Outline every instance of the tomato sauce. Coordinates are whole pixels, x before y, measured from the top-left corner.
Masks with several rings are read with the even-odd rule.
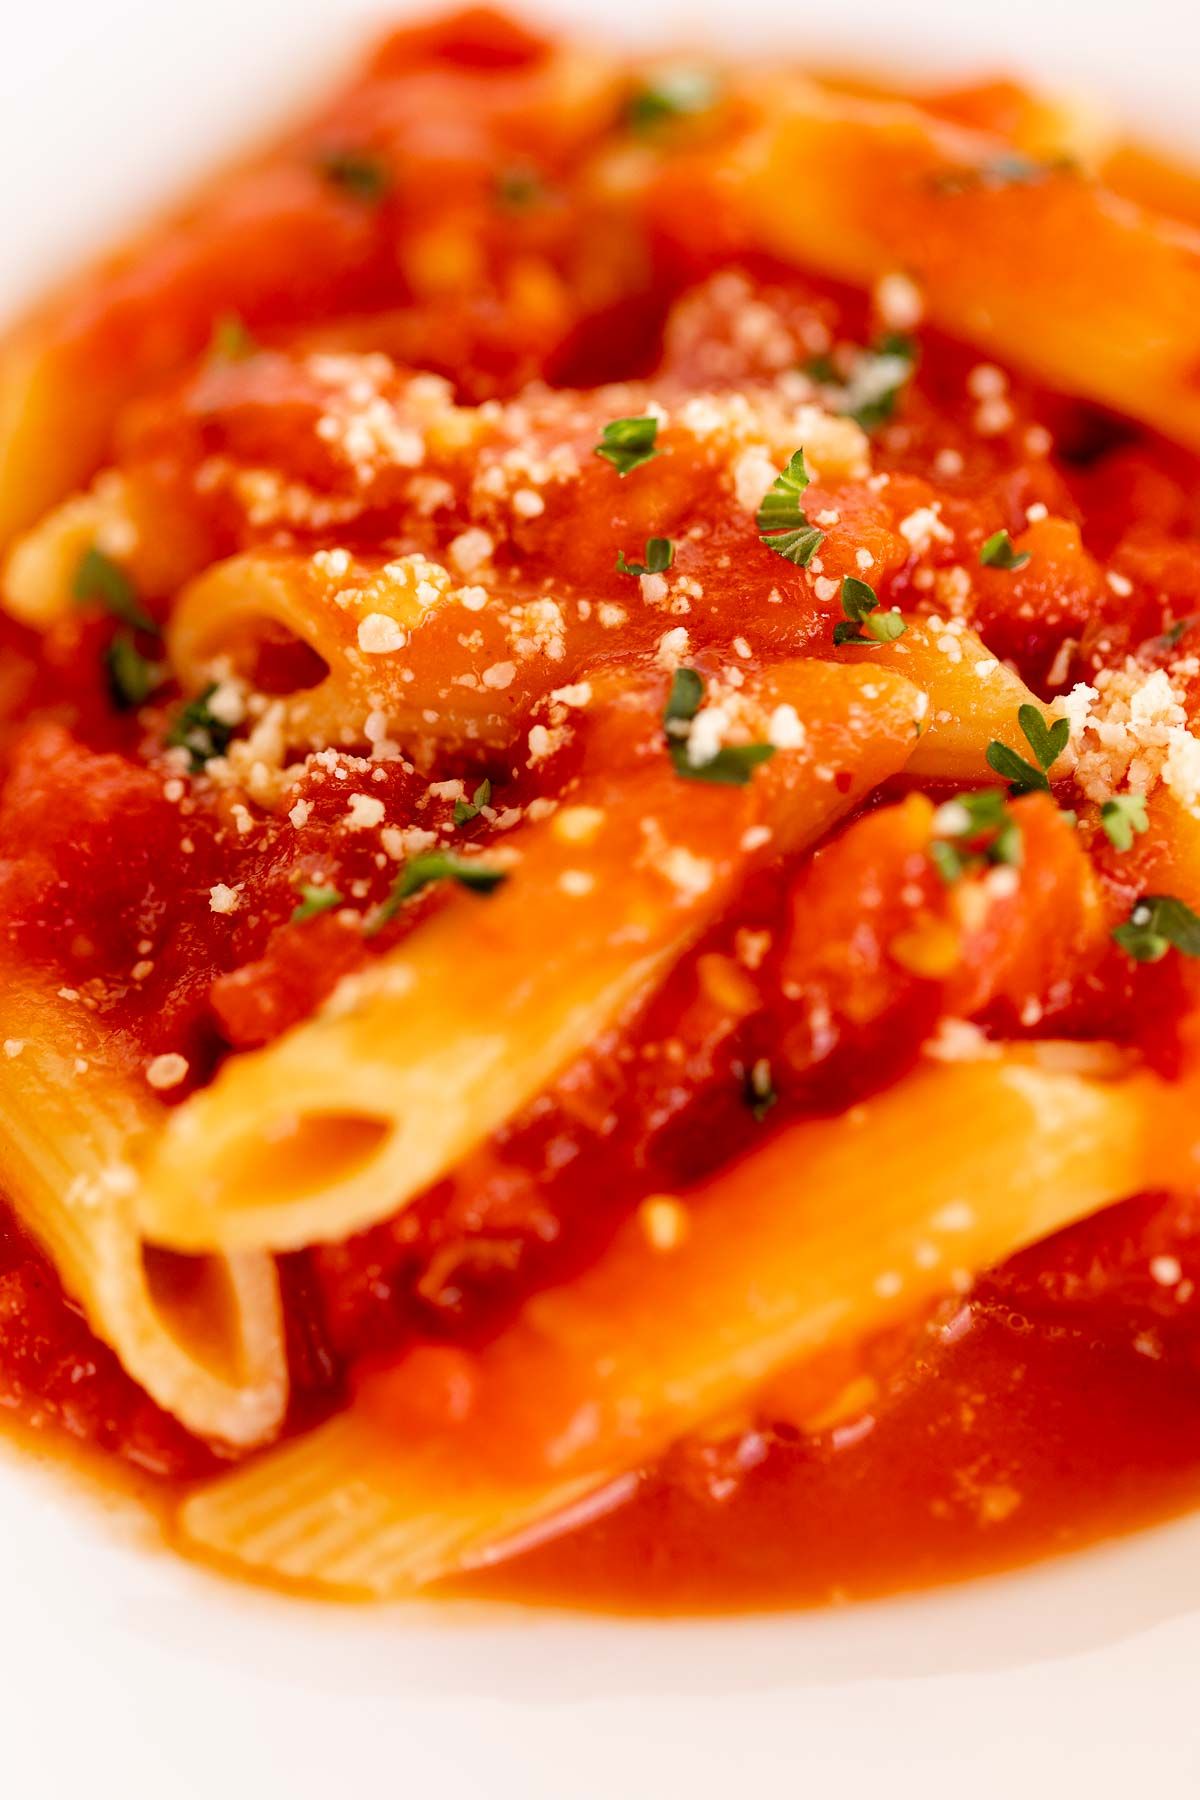
[[[150,296],[179,326],[179,351],[130,395],[106,452],[133,488],[179,523],[180,571],[141,575],[140,600],[161,621],[179,580],[241,550],[447,556],[472,519],[452,455],[431,474],[453,491],[443,510],[414,508],[396,470],[335,525],[255,514],[234,477],[261,470],[336,508],[354,487],[330,446],[311,355],[370,349],[446,378],[461,405],[527,396],[531,432],[578,442],[584,469],[561,513],[496,550],[514,594],[585,602],[552,677],[562,687],[599,668],[646,663],[670,618],[633,610],[618,640],[595,620],[631,597],[611,547],[635,554],[653,533],[715,518],[685,542],[696,597],[687,622],[698,667],[713,666],[742,632],[762,659],[826,649],[838,607],[796,586],[779,605],[780,558],[721,518],[714,471],[665,454],[649,482],[619,486],[590,453],[610,402],[590,391],[601,381],[644,382],[651,398],[733,391],[821,361],[812,345],[869,347],[881,325],[866,297],[773,264],[672,204],[668,175],[632,223],[579,176],[614,124],[608,99],[562,108],[547,87],[550,47],[520,27],[477,13],[399,35],[299,143],[308,162],[246,174],[237,229],[217,218],[212,259],[182,274],[167,255],[124,294],[124,330]],[[336,1409],[362,1366],[416,1345],[474,1344],[501,1327],[531,1291],[580,1269],[643,1198],[695,1182],[791,1117],[840,1110],[905,1073],[941,1019],[964,1017],[997,1036],[1115,1041],[1170,1071],[1196,986],[1181,961],[1133,967],[1108,935],[1137,891],[1137,855],[1122,865],[1095,832],[1068,833],[1047,795],[1018,801],[1028,863],[1020,899],[950,973],[888,957],[887,947],[945,903],[937,878],[909,841],[904,780],[874,796],[805,866],[770,869],[683,959],[652,998],[454,1171],[395,1217],[348,1240],[281,1258],[296,1431]],[[465,1585],[475,1592],[647,1610],[811,1605],[1004,1567],[1171,1513],[1200,1494],[1200,1211],[1191,1198],[1138,1196],[983,1275],[974,1289],[840,1365],[772,1385],[744,1418],[674,1448],[615,1509]],[[118,627],[102,608],[84,604],[38,637],[6,624],[0,673],[0,936],[9,952],[90,1007],[131,1078],[165,1052],[187,1058],[175,1105],[235,1053],[268,1044],[443,902],[433,888],[373,937],[339,909],[296,923],[300,888],[323,882],[362,916],[387,896],[395,865],[345,819],[351,774],[412,830],[447,827],[455,800],[429,783],[490,781],[497,812],[575,779],[570,747],[535,782],[514,752],[539,696],[519,685],[433,769],[405,757],[371,763],[365,738],[309,762],[283,817],[161,759],[182,697],[169,679],[137,710],[115,710],[105,661]],[[879,485],[813,483],[805,504],[832,519],[824,552],[832,590],[867,546],[889,604],[911,611],[942,605],[956,563],[1001,528],[1030,548],[1028,567],[979,571],[970,625],[1040,693],[1062,692],[1125,652],[1187,651],[1200,605],[1200,484],[1195,459],[1120,420],[986,365],[967,347],[926,330],[901,402],[871,427]],[[228,1461],[152,1405],[92,1334],[36,1244],[0,1209],[0,1407],[124,1459],[173,1493]],[[315,245],[310,286],[274,293],[281,238],[241,264],[250,223],[287,176],[291,201],[271,216]],[[264,696],[316,685],[325,668],[280,632],[254,645],[249,675]],[[312,173],[319,156],[379,160],[388,179],[378,208]],[[256,338],[247,356],[198,355],[215,312],[235,306]],[[1021,98],[1003,87],[945,99],[946,115],[993,128]],[[916,557],[901,524],[936,503],[946,546]],[[462,843],[499,841],[491,819],[465,820]],[[774,1075],[769,1102],[749,1082],[764,1059]]]

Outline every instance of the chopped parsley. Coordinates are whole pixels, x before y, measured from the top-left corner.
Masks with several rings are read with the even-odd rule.
[[[72,592],[74,599],[81,604],[98,603],[116,618],[132,628],[159,635],[155,621],[142,608],[131,580],[120,566],[93,544],[82,556],[74,574]]]
[[[689,753],[690,726],[700,710],[704,695],[704,682],[697,670],[679,667],[674,673],[663,720],[669,752],[675,772],[684,778],[725,785],[744,786],[749,782],[754,769],[774,755],[775,745],[764,743],[722,747],[703,763],[692,762]]]
[[[1139,794],[1131,793],[1113,796],[1102,804],[1100,817],[1103,828],[1115,849],[1124,853],[1131,848],[1134,835],[1143,833],[1149,828],[1145,798]]]
[[[830,357],[817,357],[805,365],[805,372],[827,390],[824,398],[833,411],[856,422],[864,431],[871,433],[891,419],[901,396],[912,377],[916,362],[916,351],[912,340],[903,334],[893,333],[884,336],[873,347],[858,352],[846,378],[841,381]]]
[[[665,124],[706,113],[715,105],[720,90],[713,72],[701,68],[682,65],[662,70],[634,90],[627,102],[625,116],[630,129],[640,133],[652,132]]]
[[[132,710],[140,707],[167,678],[168,670],[165,664],[149,660],[138,650],[130,632],[122,629],[115,636],[105,650],[105,665],[109,688],[115,706],[120,710]]]
[[[302,884],[300,891],[302,898],[291,915],[290,922],[294,924],[303,922],[341,905],[344,899],[339,890],[330,885]]]
[[[246,360],[256,354],[259,347],[242,318],[236,312],[227,312],[220,315],[213,324],[209,348],[210,359],[225,362],[238,362]]]
[[[982,565],[1006,571],[1015,571],[1025,566],[1031,559],[1031,553],[1027,551],[1016,552],[1008,531],[1002,528],[993,534],[985,541],[980,550],[980,561]]]
[[[761,1122],[769,1111],[777,1104],[779,1097],[774,1085],[770,1063],[766,1058],[760,1058],[743,1073],[743,1098],[756,1121]]]
[[[1047,773],[1066,747],[1070,733],[1069,721],[1062,717],[1049,724],[1036,707],[1027,703],[1018,709],[1018,723],[1036,758],[1036,766],[998,740],[992,740],[987,747],[986,759],[990,767],[1009,782],[1011,794],[1015,796],[1036,791],[1051,792]]]
[[[1197,622],[1198,615],[1185,615],[1160,635],[1157,641],[1163,648],[1172,649],[1176,647],[1187,630]]]
[[[193,772],[202,769],[209,760],[224,754],[232,737],[233,727],[214,716],[208,704],[218,685],[213,682],[203,692],[183,707],[164,740],[168,747],[183,747],[189,751]]]
[[[535,167],[525,164],[516,164],[501,170],[496,179],[496,198],[501,207],[512,212],[524,212],[539,204],[545,199],[546,191],[541,176]]]
[[[661,453],[656,447],[658,420],[654,416],[621,418],[610,422],[603,427],[601,442],[594,447],[594,453],[610,462],[622,477]]]
[[[488,895],[507,879],[507,871],[482,862],[464,858],[451,851],[433,851],[410,858],[393,883],[388,895],[376,910],[366,928],[366,935],[373,936],[395,916],[403,902],[430,885],[443,880],[452,880],[480,895]]]
[[[319,160],[319,168],[329,181],[363,204],[376,205],[383,201],[391,190],[392,182],[391,172],[384,160],[366,151],[347,150],[326,152]]]
[[[664,572],[671,567],[674,559],[674,546],[670,539],[654,537],[647,540],[644,563],[627,562],[623,552],[618,552],[615,568],[617,572],[638,577],[648,574]]]
[[[804,452],[802,446],[793,455],[767,492],[756,513],[756,522],[761,542],[799,567],[806,566],[824,539],[824,533],[810,523],[799,504],[800,498],[810,482],[804,461]]]
[[[907,629],[899,614],[891,611],[878,612],[879,603],[874,589],[860,578],[844,577],[841,589],[841,604],[845,619],[834,626],[834,645],[875,643],[884,644],[896,641]]]
[[[992,866],[1019,866],[1023,858],[1023,841],[1020,826],[1012,816],[1005,796],[999,789],[991,788],[955,797],[938,808],[934,816],[934,834],[929,847],[929,855],[937,871],[947,886],[953,885],[967,874]]]
[[[456,800],[453,811],[454,825],[460,826],[476,818],[482,809],[490,803],[492,790],[490,779],[484,778],[475,789],[470,802],[461,798]]]
[[[1137,962],[1158,962],[1173,947],[1189,957],[1200,957],[1200,918],[1186,903],[1171,895],[1146,895],[1136,902],[1127,921],[1113,930],[1113,938]]]

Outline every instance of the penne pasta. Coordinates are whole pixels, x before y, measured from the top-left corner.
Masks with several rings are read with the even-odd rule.
[[[807,720],[803,744],[772,756],[743,788],[680,781],[663,749],[644,755],[661,730],[662,683],[647,716],[617,702],[597,760],[616,765],[582,781],[562,814],[511,838],[512,876],[488,903],[457,896],[406,945],[352,981],[326,1012],[264,1050],[241,1056],[175,1113],[147,1159],[138,1199],[139,1220],[152,1240],[179,1248],[284,1248],[341,1237],[395,1211],[546,1085],[563,1064],[637,1003],[757,866],[812,842],[864,792],[904,764],[918,731],[924,697],[901,677],[813,662],[780,665],[741,692],[762,725],[782,705]],[[464,983],[461,971],[468,965],[521,972],[519,979]],[[631,723],[642,754],[615,750]],[[620,882],[622,907],[614,913],[609,885]]]
[[[1200,235],[1106,191],[1068,165],[1049,165],[1042,175],[1005,183],[988,175],[1003,149],[996,141],[941,123],[911,106],[844,99],[793,87],[764,104],[761,128],[749,136],[721,182],[739,195],[751,237],[781,256],[861,284],[902,269],[919,284],[934,322],[1053,385],[1124,411],[1200,448],[1200,395],[1194,379],[1195,318],[1200,305]]]
[[[47,996],[7,972],[0,1017],[7,1058],[0,1090],[0,1184],[15,1200],[18,1216],[54,1259],[68,1293],[80,1304],[97,1334],[114,1349],[129,1374],[193,1433],[242,1449],[272,1440],[282,1423],[289,1392],[278,1279],[270,1258],[259,1254],[176,1257],[145,1244],[134,1219],[135,1176],[131,1161],[159,1128],[159,1104],[109,1068],[102,1036],[79,1003],[53,1021]]]
[[[496,1558],[584,1500],[697,1424],[743,1405],[756,1386],[799,1358],[863,1337],[945,1291],[952,1276],[979,1269],[1134,1190],[1194,1179],[1193,1088],[1138,1074],[1098,1079],[1056,1067],[1053,1045],[1038,1056],[1003,1055],[924,1069],[842,1119],[787,1126],[766,1148],[682,1198],[679,1242],[664,1251],[635,1216],[593,1268],[568,1286],[536,1296],[513,1327],[473,1359],[471,1407],[462,1426],[405,1436],[406,1363],[369,1378],[352,1415],[198,1493],[181,1510],[181,1528],[188,1542],[210,1553],[295,1581],[394,1595]]]

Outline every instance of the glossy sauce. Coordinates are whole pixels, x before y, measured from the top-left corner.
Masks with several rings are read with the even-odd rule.
[[[1193,1504],[1200,1493],[1200,1221],[1194,1201],[1132,1199],[981,1279],[975,1291],[846,1362],[775,1383],[747,1417],[674,1449],[615,1511],[453,1589],[624,1609],[678,1610],[807,1605],[978,1573],[1086,1542]],[[1083,860],[1038,798],[1023,803],[1029,867],[1043,887],[1011,929],[1022,954],[971,964],[958,987],[903,971],[882,952],[914,905],[893,783],[804,870],[770,870],[679,966],[638,1016],[402,1214],[353,1239],[282,1259],[296,1430],[337,1407],[366,1359],[486,1339],[537,1286],[570,1277],[646,1194],[685,1188],[791,1116],[840,1109],[905,1072],[941,1016],[962,1011],[998,1034],[1115,1039],[1169,1070],[1190,996],[1178,962],[1134,970],[1121,958],[1049,969],[1037,959],[1047,920],[1069,918]],[[362,138],[424,174],[371,221],[310,178],[297,214],[328,248],[328,289],[295,297],[301,320],[372,306],[372,344],[452,376],[460,401],[510,395],[532,376],[560,386],[640,375],[702,389],[717,360],[734,386],[764,373],[737,334],[738,310],[751,305],[861,347],[876,329],[864,297],[739,255],[734,305],[719,275],[722,251],[665,192],[641,223],[646,241],[613,257],[613,291],[577,280],[605,226],[571,188],[574,160],[604,126],[526,114],[546,48],[519,30],[475,17],[440,35],[403,34],[320,127],[320,142]],[[345,790],[319,772],[305,778],[306,825],[266,815],[236,864],[247,900],[221,920],[208,904],[239,840],[230,796],[200,788],[181,809],[148,767],[179,700],[169,688],[136,717],[113,714],[102,670],[113,621],[84,608],[41,640],[6,626],[0,692],[6,779],[0,802],[0,937],[98,1012],[130,1074],[167,1051],[189,1060],[180,1099],[233,1052],[269,1042],[441,902],[434,891],[372,941],[333,914],[292,926],[297,877],[326,879],[365,907],[382,899],[392,874],[344,824]],[[981,435],[969,389],[976,353],[925,332],[901,418],[874,445],[885,491],[809,492],[873,547],[895,605],[925,604],[899,521],[935,500],[961,542],[976,544],[1003,523],[1038,551],[1027,571],[979,577],[974,626],[1042,692],[1084,678],[1101,638],[1106,660],[1147,643],[1200,608],[1196,462],[1147,434],[1013,378],[1004,430]],[[118,459],[183,517],[213,558],[277,539],[202,490],[196,470],[213,455],[262,463],[336,498],[338,473],[316,438],[319,404],[287,340],[297,316],[280,304],[251,319],[265,350],[225,368],[193,367],[140,397],[119,430]],[[0,1406],[144,1470],[164,1501],[223,1462],[144,1397],[87,1327],[38,1249],[0,1212]],[[513,561],[513,582],[619,602],[630,598],[610,546],[639,547],[673,504],[703,508],[705,492],[673,493],[668,457],[638,489],[585,458],[582,507]],[[735,621],[768,654],[798,654],[829,639],[830,606],[777,607],[778,560],[747,531],[732,548],[718,533],[689,547],[689,567],[720,603],[694,609],[689,626],[715,657]],[[387,230],[413,241],[453,208],[480,241],[481,293],[454,303],[422,295],[386,258]],[[665,621],[647,610],[609,647],[582,633],[555,679],[574,681],[596,661],[649,656]],[[496,209],[497,142],[512,161],[540,159],[551,202],[517,221]],[[508,758],[470,744],[438,775],[494,779],[497,804],[522,804],[537,788]],[[390,819],[444,823],[411,766],[394,761],[375,772]],[[255,685],[279,692],[314,678],[294,644],[258,646]],[[395,553],[398,502],[386,496],[344,533],[362,553]],[[1137,868],[1088,843],[1113,920],[1127,911]],[[986,126],[1015,99],[999,89],[945,99],[947,114]],[[513,299],[515,254],[544,259],[550,293],[523,311]],[[403,546],[441,554],[463,521],[404,520]],[[769,1056],[779,1097],[765,1120],[746,1105],[746,1069]],[[170,291],[178,316],[210,319],[212,294]],[[848,939],[845,896],[884,897]],[[769,932],[771,948],[748,969],[737,943]],[[241,272],[221,266],[207,273],[222,298]],[[1054,434],[1053,460],[1029,436],[1045,424]],[[820,1009],[831,1022],[821,1043],[807,1022]],[[437,191],[439,216],[426,217],[419,195]]]

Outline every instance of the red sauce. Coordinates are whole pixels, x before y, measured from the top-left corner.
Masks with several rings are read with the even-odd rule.
[[[781,559],[722,515],[716,471],[664,454],[650,481],[621,485],[590,452],[606,414],[591,385],[648,376],[664,395],[761,383],[779,366],[738,328],[748,308],[762,309],[797,361],[808,338],[866,346],[878,326],[863,296],[767,263],[656,194],[635,223],[613,220],[579,175],[613,118],[564,117],[545,90],[548,45],[491,15],[473,13],[390,39],[365,75],[299,139],[310,161],[249,172],[215,222],[209,260],[148,262],[99,338],[107,367],[142,305],[177,321],[182,349],[128,395],[108,448],[127,478],[176,519],[196,568],[246,548],[447,557],[467,514],[413,509],[397,470],[337,529],[257,520],[206,468],[268,469],[332,502],[354,485],[318,428],[324,402],[306,352],[368,347],[448,376],[462,402],[512,395],[536,378],[536,428],[577,437],[583,470],[561,512],[497,552],[514,594],[624,606],[632,590],[610,554],[712,513],[714,529],[687,546],[687,571],[702,590],[686,621],[697,666],[716,667],[736,629],[762,660],[826,649],[838,607],[796,584],[780,606]],[[531,1290],[579,1268],[643,1196],[700,1178],[789,1116],[839,1109],[904,1073],[941,1016],[967,1016],[995,1034],[1115,1039],[1170,1070],[1193,978],[1178,962],[1134,969],[1107,936],[1137,890],[1138,851],[1122,864],[1094,831],[1067,835],[1047,798],[1021,801],[1027,879],[999,934],[972,942],[952,978],[911,971],[884,954],[914,914],[943,904],[930,867],[914,876],[895,782],[804,867],[772,871],[751,887],[628,1026],[611,1034],[459,1168],[391,1221],[282,1262],[297,1430],[339,1404],[359,1362],[418,1344],[468,1344],[497,1329]],[[1200,1215],[1190,1200],[1134,1199],[1019,1257],[889,1343],[871,1346],[828,1392],[777,1383],[742,1430],[676,1447],[612,1513],[519,1558],[474,1588],[577,1604],[675,1609],[806,1604],[996,1569],[1188,1506],[1200,1487]],[[170,795],[160,754],[180,696],[167,685],[140,712],[114,712],[103,668],[114,620],[85,607],[35,639],[7,626],[0,689],[0,933],[11,955],[79,994],[108,1028],[132,1078],[164,1051],[188,1058],[181,1100],[231,1053],[267,1044],[442,902],[432,890],[374,938],[336,912],[292,923],[300,883],[329,882],[363,914],[385,897],[394,872],[371,834],[350,829],[336,768],[311,764],[298,788],[303,821],[258,811],[242,844],[237,795],[197,779]],[[973,626],[1039,690],[1061,689],[1164,632],[1200,610],[1200,470],[1157,438],[1013,376],[1003,428],[981,434],[968,378],[978,353],[928,331],[898,416],[874,441],[884,486],[813,484],[807,509],[839,516],[824,549],[830,576],[852,574],[866,545],[888,605],[929,608],[918,574],[946,571],[1003,527],[1036,552],[1025,569],[978,574]],[[0,1403],[176,1484],[211,1473],[221,1459],[145,1398],[91,1332],[38,1249],[0,1213]],[[436,771],[379,761],[369,791],[411,828],[446,824],[453,804],[428,779],[491,780],[497,809],[572,780],[572,747],[536,779],[515,753],[546,676],[507,692],[495,727],[452,746]],[[668,620],[646,606],[615,636],[591,620],[572,630],[554,686],[617,662],[645,667]],[[451,218],[476,248],[472,280],[447,295],[404,249]],[[379,157],[391,175],[382,205],[369,210],[312,172],[312,149]],[[256,647],[254,684],[268,694],[314,685],[324,668],[283,635]],[[195,359],[216,311],[241,309],[260,344],[245,360]],[[899,524],[935,500],[953,542],[917,559]],[[993,125],[1020,97],[1001,87],[946,100],[947,114]],[[497,205],[495,173],[535,169],[538,201],[525,211]],[[746,1105],[746,1070],[769,1055],[779,1096],[765,1120]],[[296,231],[309,243],[310,284],[272,286]],[[157,617],[188,569],[141,588]],[[242,901],[219,916],[209,898],[234,868]],[[579,386],[577,424],[554,420],[555,389]],[[746,1004],[732,1007],[713,971],[739,971]],[[745,934],[770,934],[758,961],[740,955]],[[490,843],[490,826],[476,820],[460,841]],[[841,1413],[813,1428],[841,1386]],[[1094,893],[1101,931],[1081,924]]]

